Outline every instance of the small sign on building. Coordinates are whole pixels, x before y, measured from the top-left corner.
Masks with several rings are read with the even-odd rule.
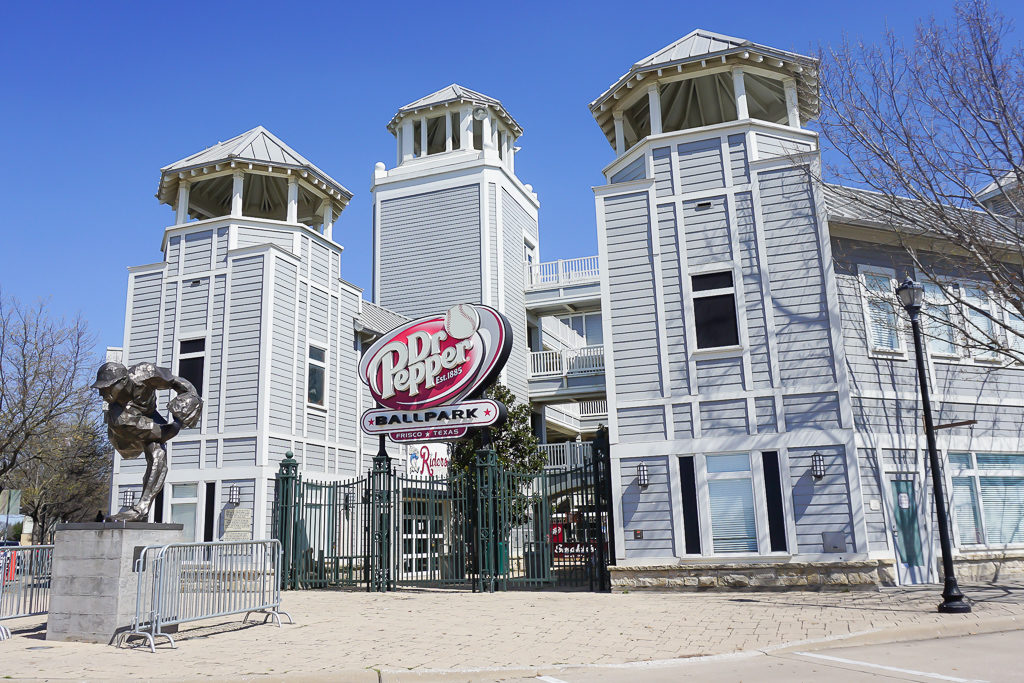
[[[426,478],[447,478],[450,460],[447,443],[423,443],[421,444],[413,444],[406,446],[407,456],[407,471],[410,476]]]

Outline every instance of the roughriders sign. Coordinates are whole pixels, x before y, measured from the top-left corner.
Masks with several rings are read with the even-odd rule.
[[[513,332],[504,316],[490,307],[461,304],[450,308],[444,315],[423,318],[394,329],[376,342],[364,354],[359,367],[360,376],[380,407],[364,412],[361,424],[364,432],[375,435],[386,434],[399,441],[444,441],[462,438],[470,428],[488,426],[504,418],[504,405],[488,400],[473,400],[497,378],[509,355]]]

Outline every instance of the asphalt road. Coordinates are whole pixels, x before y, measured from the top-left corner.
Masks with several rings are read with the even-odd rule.
[[[955,681],[1024,682],[1024,630],[1007,632],[898,643],[859,646],[691,661],[668,667],[625,666],[620,668],[598,668],[558,671],[540,677],[518,680],[536,683],[649,683],[663,683],[683,681],[699,681],[703,683],[824,681],[831,683],[870,681]]]

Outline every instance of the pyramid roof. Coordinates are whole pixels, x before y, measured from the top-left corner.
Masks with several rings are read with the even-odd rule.
[[[258,126],[228,140],[216,144],[162,168],[161,186],[157,196],[162,201],[172,201],[179,176],[184,172],[224,163],[249,163],[276,168],[301,170],[311,174],[323,185],[333,191],[344,205],[351,199],[352,193],[264,127]]]
[[[499,100],[455,83],[453,83],[436,91],[400,107],[388,125],[388,130],[394,132],[400,120],[406,115],[419,111],[456,102],[463,102],[491,107],[513,130],[516,136],[522,135],[523,129],[505,109]]]

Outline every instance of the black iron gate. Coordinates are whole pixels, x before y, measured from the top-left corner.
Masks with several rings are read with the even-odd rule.
[[[359,587],[383,592],[400,586],[467,587],[482,591],[518,589],[573,588],[609,591],[608,566],[614,557],[612,542],[610,467],[603,432],[595,443],[594,455],[577,467],[524,474],[499,468],[494,450],[479,450],[474,469],[440,478],[418,478],[396,473],[390,459],[377,455],[373,468],[365,476],[337,483],[304,479],[289,452],[276,477],[273,534],[283,545],[283,588]]]

